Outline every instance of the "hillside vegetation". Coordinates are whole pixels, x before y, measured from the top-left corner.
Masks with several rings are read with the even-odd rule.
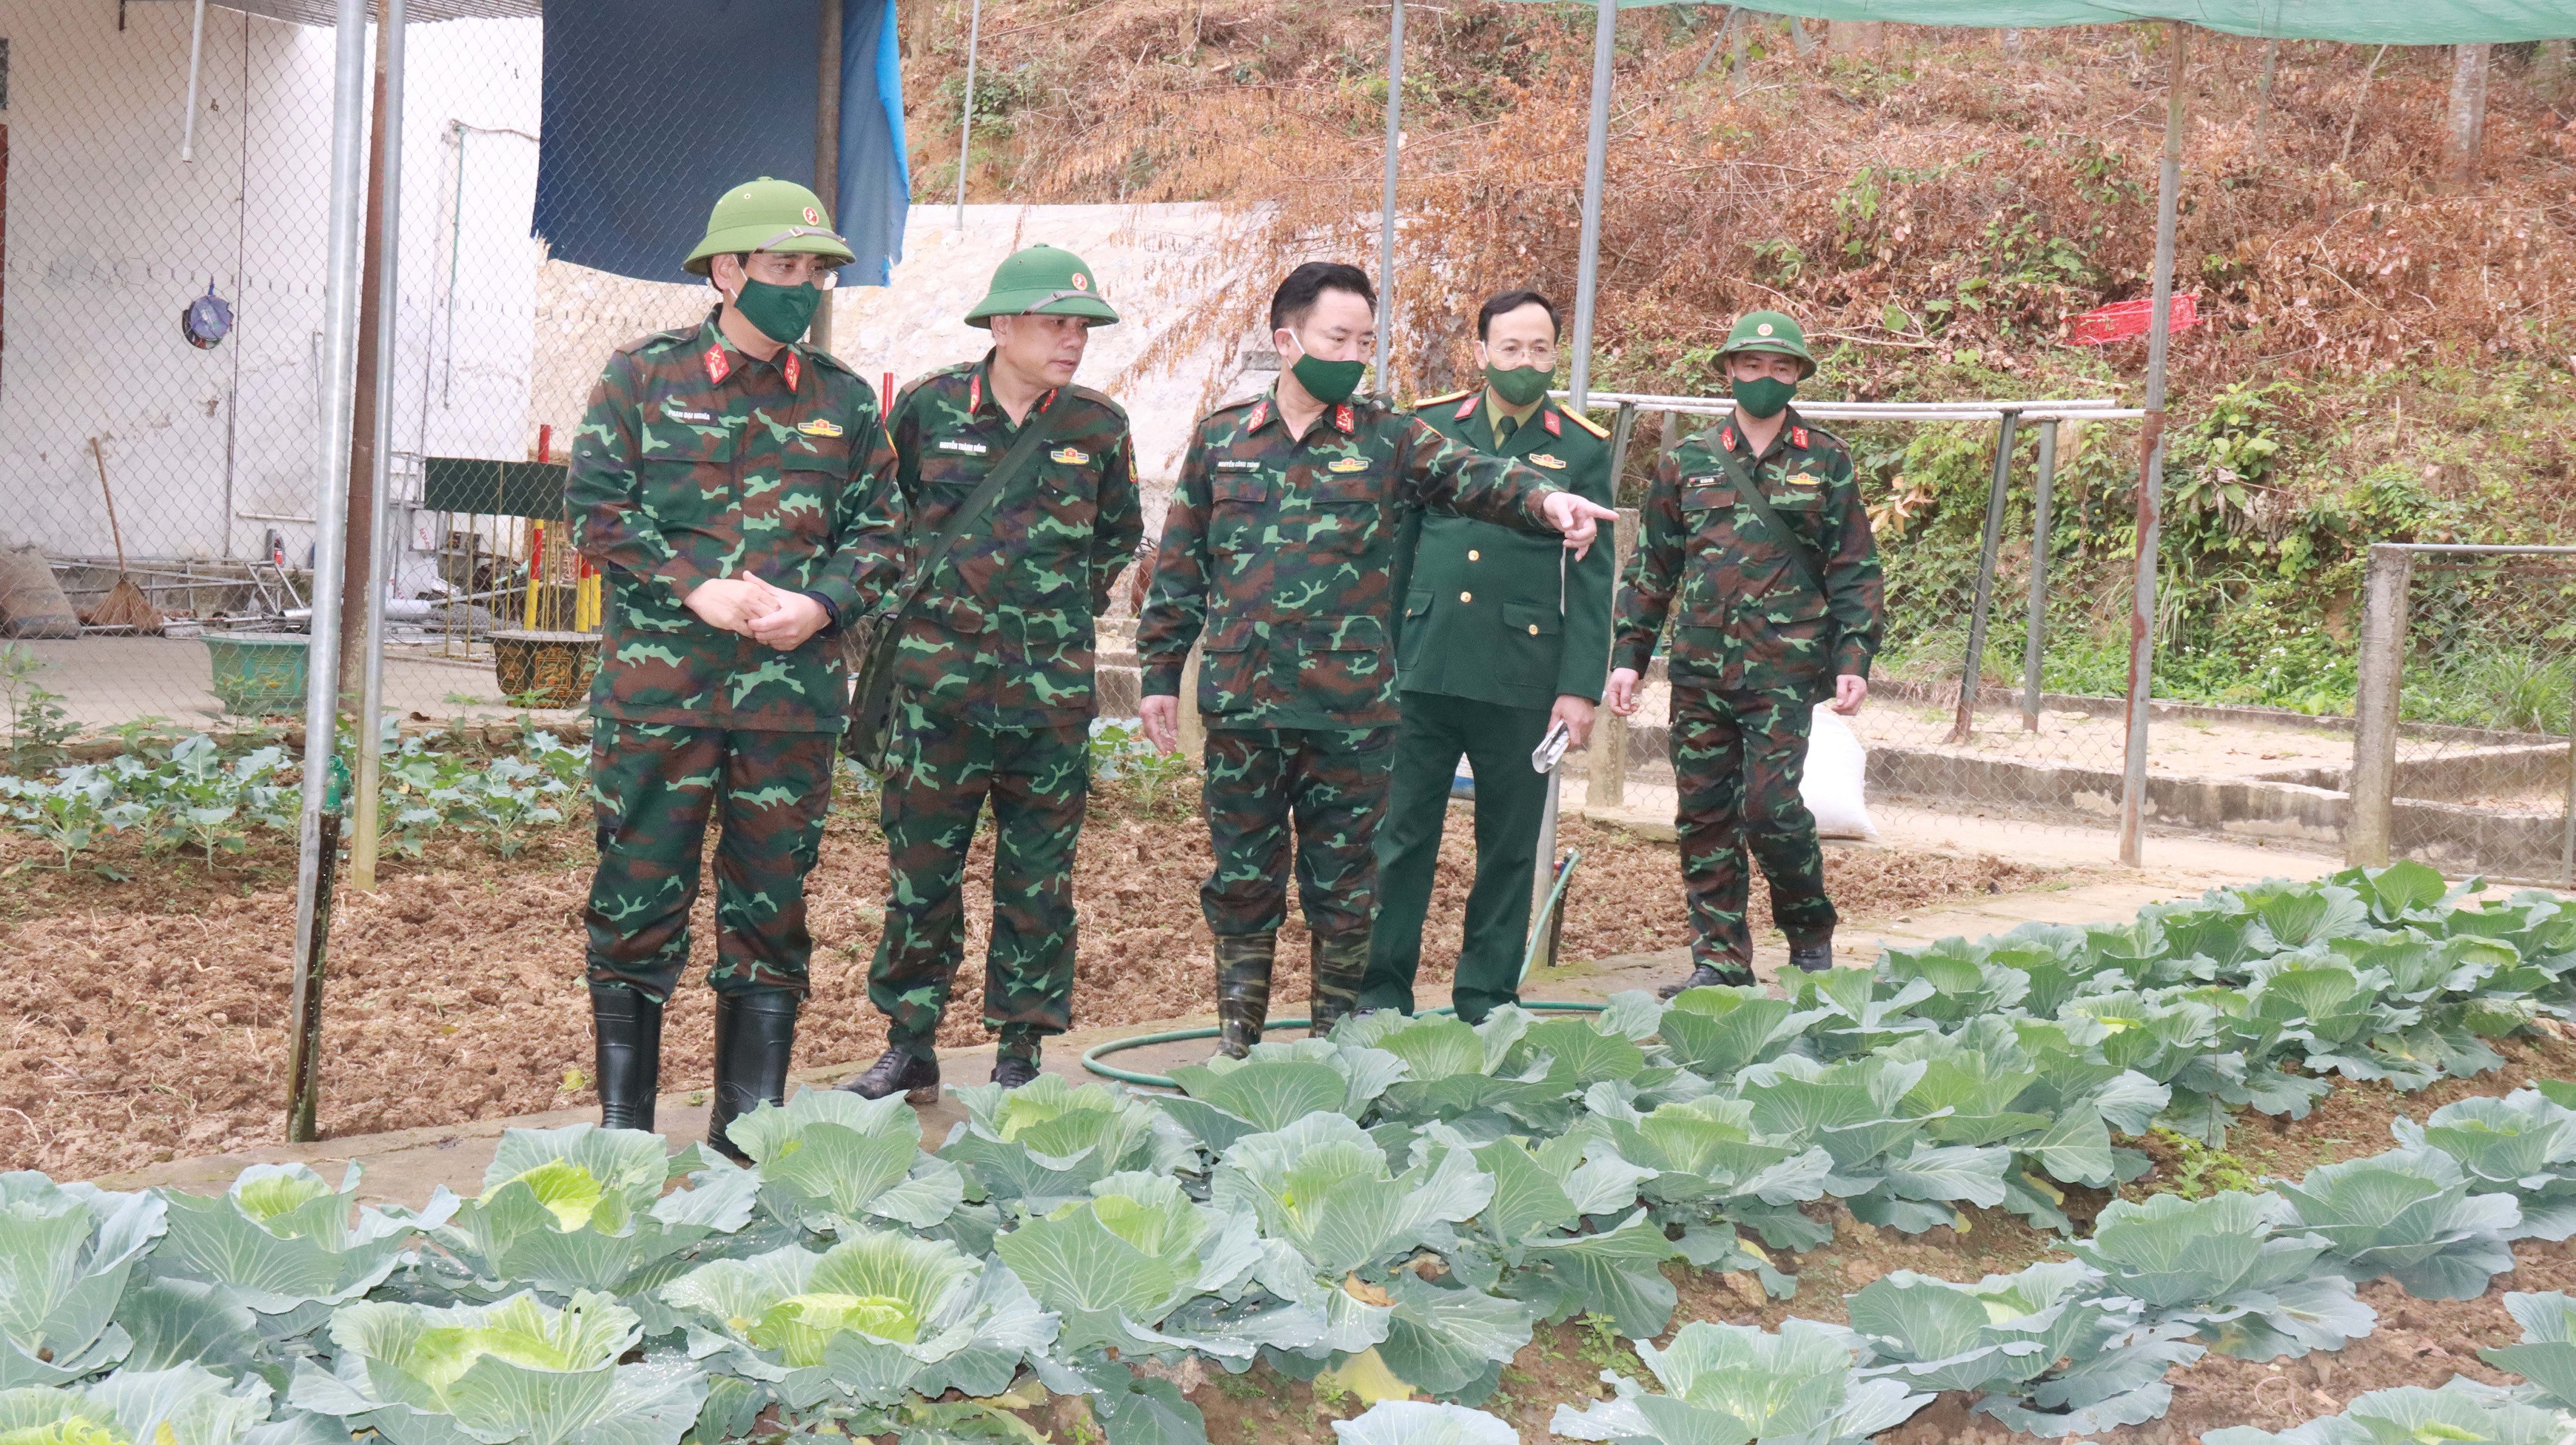
[[[2348,708],[2359,559],[2371,540],[2547,541],[2571,536],[2576,356],[2576,88],[2538,47],[2497,47],[2473,180],[2443,164],[2452,52],[2238,39],[2195,30],[2189,35],[2178,276],[2206,320],[2175,337],[2160,691],[2325,710]],[[1875,49],[1720,6],[1677,6],[1622,16],[1603,241],[1595,388],[1709,394],[1712,353],[1734,313],[1767,304],[1804,317],[1825,361],[1811,394],[1862,399],[2110,395],[2139,402],[2145,345],[2068,346],[2067,317],[2146,293],[2171,40],[2160,24],[2001,33],[1889,26]],[[984,6],[972,198],[1055,202],[1198,201],[1267,205],[1231,276],[1212,276],[1205,328],[1233,333],[1253,319],[1280,264],[1321,255],[1373,263],[1385,93],[1385,10],[1254,0],[992,0]],[[1443,390],[1470,373],[1464,316],[1491,289],[1526,284],[1572,296],[1593,20],[1585,8],[1452,0],[1408,6],[1397,388]],[[1991,429],[1859,427],[1850,432],[1891,560],[1897,642],[1947,653],[1982,518]],[[2135,503],[2135,427],[2076,437],[2061,460],[2051,685],[2116,691]],[[2450,653],[2471,654],[2565,718],[2566,598],[2559,581],[2516,575],[2452,609],[2477,625]],[[928,6],[907,22],[915,179],[923,197],[953,194],[965,15]],[[2483,695],[2409,706],[2483,715]]]

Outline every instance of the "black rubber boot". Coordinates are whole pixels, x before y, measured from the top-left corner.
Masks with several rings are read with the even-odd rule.
[[[1337,1023],[1352,1012],[1369,959],[1370,935],[1366,931],[1330,938],[1312,935],[1311,968],[1310,1037],[1325,1038]]]
[[[1809,944],[1792,944],[1789,953],[1789,959],[1793,966],[1803,971],[1812,973],[1828,971],[1833,967],[1832,943],[1829,939]]]
[[[1275,931],[1255,934],[1215,937],[1214,950],[1217,979],[1219,1030],[1218,1054],[1242,1059],[1261,1039],[1266,1020],[1276,945]]]
[[[902,1092],[910,1104],[927,1104],[937,1101],[941,1086],[940,1072],[935,1056],[918,1055],[900,1047],[889,1047],[870,1068],[854,1079],[838,1085],[839,1089],[874,1099]]]
[[[1039,1074],[1038,1059],[1015,1053],[998,1055],[990,1080],[1006,1089],[1017,1088],[1033,1082]]]
[[[1723,969],[1704,963],[1695,964],[1690,974],[1683,979],[1659,988],[1656,997],[1667,1001],[1690,989],[1707,986],[1753,986],[1757,981],[1749,968],[1739,965]]]
[[[663,1006],[638,990],[618,984],[591,984],[590,991],[595,1033],[595,1077],[601,1103],[602,1128],[654,1130]]]
[[[782,1105],[799,1007],[797,995],[783,990],[762,990],[743,993],[719,993],[716,1000],[713,1107],[707,1140],[718,1152],[739,1163],[749,1161],[728,1137],[729,1124],[765,1101]]]

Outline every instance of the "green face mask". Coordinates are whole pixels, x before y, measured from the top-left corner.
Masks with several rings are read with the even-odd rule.
[[[1328,405],[1344,402],[1356,391],[1367,369],[1367,363],[1362,361],[1324,361],[1309,354],[1300,356],[1289,369],[1313,399]]]
[[[811,284],[777,285],[746,277],[741,293],[732,303],[737,311],[759,331],[774,341],[790,344],[805,334],[825,294]]]
[[[1733,399],[1752,417],[1765,419],[1778,414],[1787,406],[1797,391],[1797,383],[1781,381],[1770,376],[1749,380],[1738,380],[1733,383]]]
[[[1539,400],[1546,394],[1553,372],[1535,367],[1499,368],[1488,365],[1484,370],[1485,379],[1502,402],[1512,406],[1526,406]]]

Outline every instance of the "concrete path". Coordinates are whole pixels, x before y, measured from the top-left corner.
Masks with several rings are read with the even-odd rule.
[[[1975,937],[2004,932],[2025,922],[2077,923],[2125,919],[2146,903],[2197,895],[2210,888],[2274,877],[2310,878],[2340,867],[2340,859],[2228,841],[2158,837],[2149,839],[2146,867],[2078,884],[1970,899],[1915,913],[1844,924],[1836,944],[1845,963],[1874,958],[1881,945],[1916,946],[1950,936]],[[475,1194],[502,1132],[509,1128],[552,1128],[597,1118],[594,1109],[572,1109],[179,1160],[98,1180],[104,1187],[128,1189],[154,1185],[217,1193],[250,1163],[302,1162],[335,1180],[351,1161],[365,1168],[362,1200],[417,1208],[437,1186]],[[2106,832],[1881,807],[1874,811],[1886,845],[1972,854],[1995,853],[2030,862],[2111,866],[2112,837]],[[1526,993],[1535,1000],[1599,1001],[1626,989],[1653,989],[1687,969],[1687,949],[1676,948],[1565,965],[1532,978]],[[1145,1025],[1077,1031],[1048,1048],[1045,1068],[1079,1082],[1093,1080],[1080,1063],[1084,1051],[1113,1039],[1214,1024],[1211,1015]],[[1206,1058],[1211,1045],[1197,1039],[1122,1051],[1111,1062],[1136,1071],[1157,1073]],[[708,1108],[702,1091],[662,1098],[656,1122],[676,1144],[703,1138]],[[993,1064],[990,1046],[942,1053],[943,1074],[951,1085],[984,1082]],[[954,1097],[921,1109],[925,1145],[937,1148],[965,1115]],[[798,1073],[800,1086],[825,1086],[857,1074],[867,1060]],[[1776,944],[1757,951],[1756,974],[1769,981],[1786,962],[1785,946]],[[1652,813],[1632,808],[1630,815],[1601,817],[1652,834]],[[1425,1006],[1444,1004],[1446,995],[1430,989]]]

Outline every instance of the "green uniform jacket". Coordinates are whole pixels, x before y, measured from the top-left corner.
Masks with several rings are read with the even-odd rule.
[[[1399,651],[1400,686],[1404,692],[1440,694],[1523,708],[1549,709],[1561,694],[1599,701],[1606,680],[1615,561],[1606,536],[1576,562],[1555,535],[1529,533],[1459,516],[1434,513],[1424,517],[1412,565]],[[1416,413],[1436,430],[1481,452],[1527,462],[1603,508],[1614,505],[1608,445],[1596,427],[1547,400],[1502,445],[1495,444],[1486,392],[1482,389],[1416,403]]]
[[[1049,438],[1032,472],[994,499],[984,518],[964,531],[925,588],[900,643],[894,676],[912,698],[935,711],[991,728],[1032,729],[1088,720],[1094,713],[1095,615],[1106,609],[1112,584],[1143,534],[1127,416],[1119,406],[1099,392],[1075,385],[1044,399]],[[892,413],[897,485],[909,509],[915,546],[925,546],[1010,448],[1020,429],[991,395],[988,353],[985,359],[932,372],[906,388]]]
[[[1669,613],[1673,616],[1673,664],[1712,679],[1721,688],[1752,691],[1787,689],[1816,700],[1830,695],[1836,674],[1867,675],[1881,633],[1882,581],[1873,536],[1844,443],[1800,417],[1792,408],[1770,449],[1755,459],[1731,419],[1689,438],[1660,459],[1641,517],[1640,535],[1623,583],[1613,662],[1643,673]],[[1821,594],[1803,580],[1784,542],[1735,492],[1714,449],[1728,447],[1777,513],[1804,540],[1824,582]]]
[[[1136,630],[1144,696],[1176,695],[1190,645],[1206,632],[1197,705],[1210,728],[1367,728],[1393,725],[1400,717],[1391,634],[1396,553],[1404,510],[1437,507],[1553,535],[1542,509],[1551,477],[1527,465],[1481,454],[1447,438],[1418,418],[1363,398],[1328,407],[1301,439],[1291,437],[1271,396],[1218,410],[1200,423],[1169,504],[1153,585]]]
[[[838,643],[827,627],[790,653],[706,624],[682,600],[704,580],[756,575],[784,590],[817,593],[845,618],[876,604],[901,572],[899,499],[891,484],[892,453],[872,387],[826,353],[793,344],[765,363],[725,341],[713,312],[699,326],[654,333],[618,349],[595,388],[573,444],[565,495],[580,548],[604,570],[606,604],[600,664],[590,698],[596,715],[633,722],[716,729],[838,733],[845,726],[847,686]]]

